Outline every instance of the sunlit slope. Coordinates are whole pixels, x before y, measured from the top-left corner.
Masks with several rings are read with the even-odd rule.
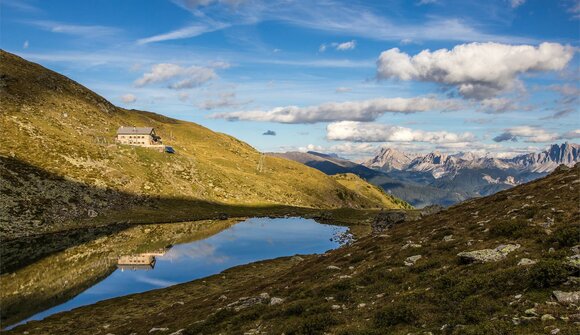
[[[261,154],[249,145],[227,135],[215,132],[194,123],[176,120],[152,113],[118,108],[103,98],[68,78],[4,51],[0,51],[0,124],[3,134],[0,156],[10,158],[63,177],[68,181],[103,189],[126,192],[130,194],[186,198],[236,205],[278,204],[309,207],[343,207],[366,208],[384,206],[384,201],[363,196],[316,170],[286,159],[265,156],[262,170],[258,169]],[[165,143],[174,147],[178,153],[172,155],[141,148],[114,144],[115,130],[122,125],[153,126]],[[21,181],[18,170],[4,167],[3,178],[12,177]],[[107,204],[91,203],[90,199],[71,199],[71,203],[87,204],[99,209]],[[12,183],[10,193],[16,196],[24,189]],[[43,181],[38,177],[34,187]],[[8,208],[18,215],[14,208]]]

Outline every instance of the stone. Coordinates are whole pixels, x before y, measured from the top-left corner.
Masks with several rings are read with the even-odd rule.
[[[285,299],[277,297],[272,297],[270,301],[270,305],[278,305],[283,303]]]
[[[532,265],[537,263],[537,261],[530,259],[526,258],[522,258],[518,263],[517,265],[520,266],[525,266]]]
[[[372,225],[371,223],[372,233],[375,235],[380,234],[384,231],[394,226],[402,223],[406,221],[408,217],[407,213],[403,211],[381,211],[374,219]]]
[[[299,256],[294,256],[289,259],[293,262],[300,262],[304,261],[304,258],[303,258]]]
[[[328,268],[326,269],[331,270],[341,270],[341,268],[337,266],[331,265],[326,267]]]
[[[550,331],[550,333],[551,335],[555,335],[559,333],[560,333],[560,329],[558,328],[556,328]]]
[[[578,304],[580,301],[580,291],[569,292],[559,291],[553,291],[553,294],[557,301],[564,304]]]
[[[261,293],[259,296],[261,299],[266,300],[270,299],[270,298],[269,294],[264,292],[265,293]]]
[[[338,305],[333,305],[332,304],[331,309],[336,310],[340,309],[341,307]]]
[[[359,303],[358,306],[358,308],[362,308],[366,307],[366,303]]]
[[[529,308],[531,309],[527,309],[524,313],[527,315],[537,316],[537,313],[535,308]]]
[[[413,256],[407,257],[405,261],[404,260],[404,265],[409,266],[413,266],[418,260],[422,258],[422,255],[415,255]]]
[[[223,295],[221,295],[218,299],[219,301],[223,301],[227,300],[227,296]]]
[[[94,218],[98,216],[98,214],[95,210],[91,209],[88,210],[88,215],[90,218]]]
[[[443,241],[445,242],[449,242],[454,240],[453,237],[453,235],[447,235],[443,237]]]
[[[159,328],[155,327],[151,329],[150,329],[148,333],[159,332],[165,332],[169,330],[169,328]]]
[[[180,329],[175,332],[168,334],[169,335],[182,335],[185,330],[186,329]]]
[[[484,249],[472,251],[458,253],[457,256],[461,259],[468,262],[477,262],[481,263],[494,262],[499,261],[503,259],[510,253],[520,248],[520,244],[508,244],[506,245],[501,245],[493,249]]]
[[[541,321],[543,321],[543,322],[556,320],[555,317],[554,317],[550,314],[544,314],[543,316],[542,314]]]

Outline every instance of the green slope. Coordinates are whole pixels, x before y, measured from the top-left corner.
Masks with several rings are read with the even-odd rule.
[[[120,209],[139,207],[154,208],[156,199],[196,200],[195,207],[201,212],[217,204],[222,206],[249,207],[281,205],[322,208],[371,208],[384,207],[391,200],[365,197],[318,171],[285,159],[265,156],[262,172],[257,169],[262,154],[250,146],[230,136],[212,131],[194,123],[176,120],[153,113],[119,108],[77,83],[61,75],[9,53],[0,50],[0,127],[3,131],[3,140],[0,149],[0,160],[1,231],[4,236],[15,236],[59,229],[67,222],[90,219],[104,223]],[[121,125],[153,126],[166,144],[174,147],[178,153],[171,155],[142,148],[114,144],[115,130]],[[171,211],[167,211],[167,220],[171,220]]]

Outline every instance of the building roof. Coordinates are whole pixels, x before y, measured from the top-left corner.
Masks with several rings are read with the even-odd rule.
[[[143,135],[148,135],[152,133],[154,128],[152,127],[127,127],[121,126],[117,131],[118,136],[119,135],[131,135],[138,134]]]

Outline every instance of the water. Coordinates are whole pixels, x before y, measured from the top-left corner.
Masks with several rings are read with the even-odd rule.
[[[40,320],[50,315],[111,298],[170,286],[215,274],[231,267],[256,261],[298,254],[310,254],[321,253],[341,246],[338,237],[346,233],[346,227],[323,224],[307,219],[293,218],[270,219],[266,218],[253,218],[232,226],[210,237],[189,243],[179,244],[166,248],[156,248],[140,254],[133,254],[128,257],[120,257],[118,262],[131,264],[117,264],[115,270],[106,278],[65,302],[33,315],[18,324],[33,320]]]

